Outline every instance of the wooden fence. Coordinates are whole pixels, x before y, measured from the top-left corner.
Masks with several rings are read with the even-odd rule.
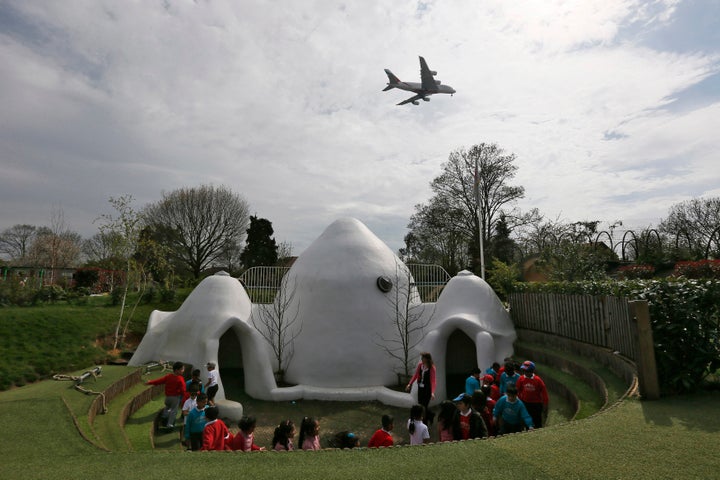
[[[107,404],[111,402],[114,398],[120,395],[140,382],[141,382],[142,370],[140,369],[136,369],[124,377],[110,385],[93,400],[88,412],[88,420],[91,425],[94,423],[95,417],[99,414],[104,414]]]
[[[607,349],[614,354],[619,354],[633,361],[637,365],[639,386],[642,395],[648,399],[659,399],[659,387],[650,319],[647,301],[629,301],[623,297],[537,293],[515,293],[510,295],[510,313],[516,328],[545,333],[557,337],[561,337]]]
[[[515,293],[510,296],[510,311],[515,327],[543,332],[610,349],[636,362],[639,360],[637,343],[633,330],[633,320],[628,300],[623,297],[537,293]]]

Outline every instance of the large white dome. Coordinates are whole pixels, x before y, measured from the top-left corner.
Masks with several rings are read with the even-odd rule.
[[[352,218],[343,218],[334,222],[299,257],[288,274],[297,291],[295,297],[299,311],[298,320],[302,322],[302,330],[294,344],[295,352],[286,374],[287,381],[297,384],[331,387],[355,387],[389,385],[397,381],[396,372],[400,366],[377,344],[384,343],[381,338],[393,338],[394,306],[390,295],[381,291],[377,285],[378,277],[385,276],[393,281],[394,287],[407,288],[408,279],[404,272],[405,267],[397,256],[361,222]]]

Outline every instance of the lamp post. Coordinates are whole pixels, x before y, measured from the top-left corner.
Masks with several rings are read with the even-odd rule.
[[[485,261],[484,257],[483,222],[480,206],[479,173],[478,166],[478,159],[475,155],[474,189],[476,205],[476,211],[478,219],[479,252],[480,256],[481,274],[481,278],[485,281]]]

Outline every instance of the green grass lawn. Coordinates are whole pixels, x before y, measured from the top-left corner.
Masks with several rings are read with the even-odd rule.
[[[99,416],[91,427],[86,416],[94,397],[74,391],[72,382],[46,380],[0,392],[0,453],[0,475],[4,479],[125,478],[161,479],[192,476],[267,478],[440,478],[486,476],[497,478],[556,479],[599,479],[720,478],[720,391],[643,402],[631,397],[606,411],[575,422],[564,422],[560,410],[547,429],[488,440],[371,450],[276,453],[185,453],[179,446],[177,435],[169,434],[157,437],[154,447],[150,439],[152,418],[162,404],[162,397],[149,403],[132,417],[122,432],[118,424],[120,411],[131,396],[145,388],[139,385],[110,403],[107,415]],[[0,378],[20,379],[20,383],[57,371],[64,372],[93,365],[94,356],[104,354],[101,349],[95,350],[97,337],[112,332],[119,309],[106,306],[107,298],[85,306],[44,306],[0,309]],[[286,416],[298,422],[303,415],[319,416],[326,436],[343,424],[365,437],[378,426],[379,416],[386,411],[395,412],[398,441],[403,441],[406,412],[375,403],[303,402],[276,404],[244,398],[241,390],[229,391],[230,397],[242,401],[248,413],[255,414],[267,430],[258,432],[258,440],[266,445],[273,425]],[[89,389],[100,391],[129,372],[128,367],[103,366],[103,375],[84,384]],[[135,331],[143,332],[151,309],[175,310],[178,305],[145,305],[136,314]],[[623,393],[623,385],[608,372],[590,365],[607,382],[611,403]],[[597,394],[583,391],[580,384],[570,386],[587,403]],[[562,377],[563,373],[548,370],[545,374]],[[88,438],[84,439],[78,432],[74,419]],[[567,377],[568,385],[577,380]]]
[[[121,446],[111,454],[99,449],[82,438],[73,423],[71,414],[81,417],[87,413],[92,397],[73,390],[72,383],[49,380],[0,393],[0,420],[5,430],[0,438],[0,451],[4,453],[0,468],[2,478],[127,478],[131,475],[149,479],[161,479],[189,475],[237,476],[239,471],[254,478],[302,477],[333,478],[442,478],[466,476],[468,471],[480,470],[482,474],[504,478],[653,478],[676,478],[680,469],[684,478],[716,478],[720,467],[720,391],[648,402],[629,399],[601,414],[579,421],[557,425],[533,432],[487,440],[379,450],[369,450],[278,453],[186,453],[177,448],[150,449],[149,438],[152,417],[162,403],[157,401],[138,412],[125,431],[132,447],[127,447],[120,431],[100,426],[99,422],[112,422],[126,401],[124,396],[112,401],[107,417],[96,421],[95,432],[106,447],[108,434]],[[88,388],[100,390],[127,373],[126,367],[105,367],[103,376],[86,384]],[[320,414],[338,406],[314,402],[318,404]],[[369,404],[373,417],[386,407]]]
[[[720,469],[720,392],[711,392],[650,402],[629,399],[604,413],[580,421],[554,426],[533,432],[486,440],[380,450],[370,450],[275,453],[186,453],[178,450],[123,449],[110,453],[100,450],[81,438],[72,422],[70,412],[86,413],[92,398],[71,389],[71,382],[45,381],[0,393],[0,420],[4,428],[0,441],[3,460],[0,464],[2,478],[122,478],[165,479],[180,476],[207,476],[209,471],[216,477],[284,478],[438,478],[467,477],[470,470],[496,478],[576,478],[601,479],[614,478],[643,479],[676,478],[682,471],[682,478],[716,478]],[[145,419],[127,428],[127,436],[135,443],[147,435],[153,408],[140,416]],[[124,374],[108,368],[107,377],[96,380],[98,389]],[[111,412],[123,406],[114,401],[110,406]]]

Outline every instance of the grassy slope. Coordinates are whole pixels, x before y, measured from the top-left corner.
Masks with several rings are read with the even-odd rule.
[[[115,453],[105,453],[81,438],[73,424],[70,411],[74,411],[87,430],[85,415],[93,398],[74,391],[70,382],[46,381],[0,393],[0,423],[3,427],[0,443],[3,460],[0,464],[1,478],[126,478],[137,475],[149,479],[192,475],[234,477],[242,470],[254,478],[276,478],[280,476],[330,478],[438,477],[465,476],[471,471],[504,478],[672,478],[714,478],[720,469],[720,457],[716,454],[720,441],[720,393],[707,393],[652,402],[629,400],[601,415],[570,424],[559,425],[531,433],[484,441],[374,451],[370,450],[244,454],[186,454],[174,449],[151,451],[147,423],[162,402],[155,402],[139,412],[125,429],[134,451],[129,453],[123,439],[105,438],[113,432],[114,413],[122,407],[122,400],[112,405],[110,415],[99,419],[94,429],[100,443],[120,446]],[[25,309],[14,318],[12,308],[2,310],[0,346],[5,372],[17,373],[21,366],[45,355],[54,361],[54,356],[90,348],[99,328],[106,332],[114,326],[117,309],[93,305],[59,313],[56,307]],[[98,390],[125,371],[106,367],[106,376],[88,387]],[[20,319],[27,313],[37,317],[32,329]],[[48,340],[41,352],[36,349],[38,338]],[[137,317],[146,321],[148,312],[138,312]],[[86,360],[62,357],[70,363]],[[72,337],[60,337],[70,330]]]
[[[55,373],[73,370],[105,359],[107,355],[98,343],[98,338],[111,336],[116,326],[120,310],[120,306],[109,306],[109,297],[90,297],[86,305],[68,305],[63,303],[25,307],[0,307],[0,390],[34,381],[39,378],[46,378]],[[141,335],[145,330],[152,309],[176,310],[187,292],[183,291],[172,304],[139,304],[133,315],[129,330]],[[133,307],[130,303],[125,314],[125,321]]]
[[[0,420],[5,429],[0,441],[0,450],[4,454],[0,469],[3,478],[126,478],[134,472],[146,479],[174,478],[182,472],[182,476],[206,475],[210,469],[217,478],[237,476],[239,469],[255,478],[305,477],[326,478],[412,478],[467,476],[468,471],[477,470],[497,478],[675,478],[680,471],[684,478],[713,478],[720,469],[720,457],[716,454],[720,440],[720,391],[645,403],[631,399],[603,414],[577,422],[548,428],[535,432],[482,441],[376,450],[241,454],[237,453],[181,453],[177,451],[153,452],[143,448],[133,452],[107,453],[93,447],[79,436],[61,399],[65,397],[72,410],[86,412],[92,398],[73,391],[70,382],[46,381],[0,394]],[[106,378],[98,379],[97,388],[123,374],[109,369]],[[110,410],[122,408],[113,403]]]

